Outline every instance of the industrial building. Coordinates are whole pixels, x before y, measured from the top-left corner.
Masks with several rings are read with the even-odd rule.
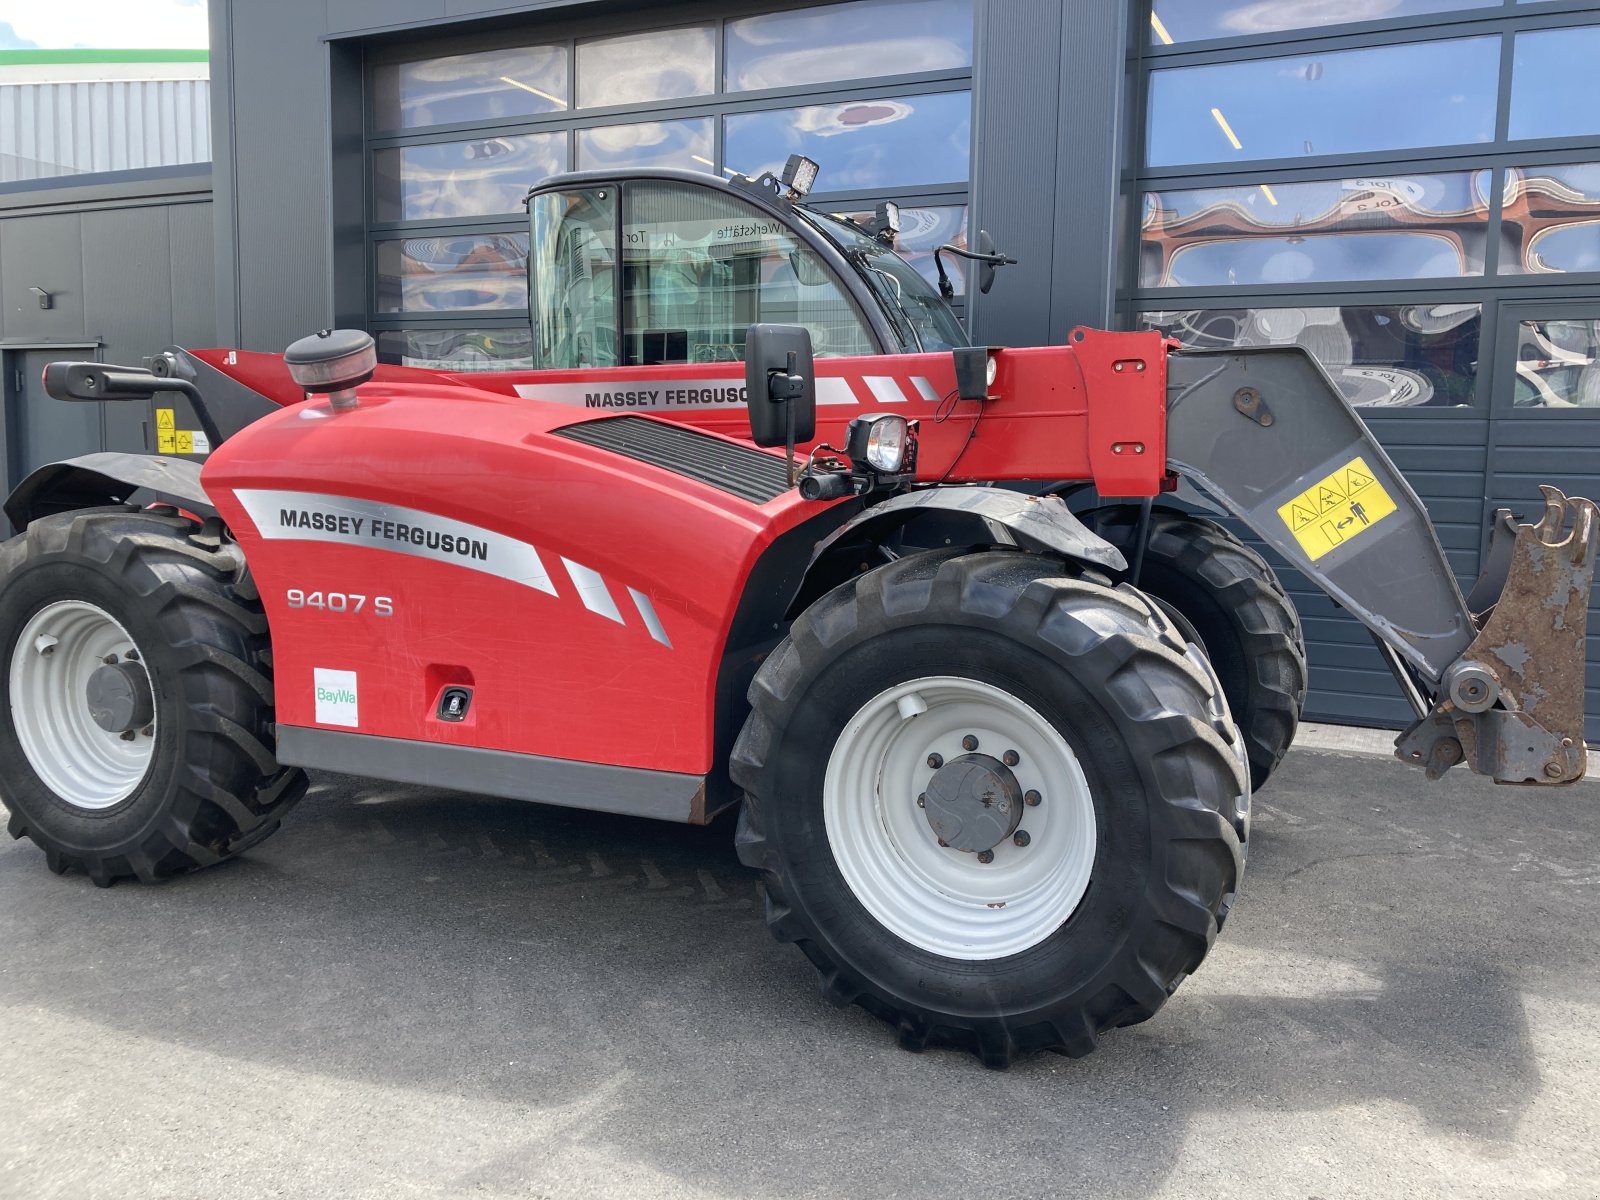
[[[0,462],[11,482],[40,461],[93,448],[153,445],[148,412],[50,407],[37,392],[37,366],[69,352],[130,361],[172,342],[272,350],[330,323],[370,329],[388,361],[470,368],[517,364],[527,356],[525,189],[554,171],[660,164],[721,173],[768,170],[796,151],[823,164],[813,203],[844,213],[896,199],[907,217],[900,248],[922,266],[935,245],[986,229],[1016,259],[992,293],[957,298],[976,343],[1060,343],[1075,324],[1160,328],[1188,346],[1303,344],[1321,360],[1426,500],[1457,575],[1470,584],[1496,507],[1533,514],[1540,480],[1586,496],[1600,493],[1600,117],[1592,101],[1591,65],[1600,58],[1600,5],[1559,0],[1360,0],[1338,5],[1272,0],[889,0],[624,3],[619,0],[211,0],[209,167],[182,160],[55,156],[79,176],[23,170],[53,151],[21,89],[109,87],[102,79],[0,82],[0,339],[6,388]],[[1291,574],[1313,662],[1310,718],[1398,726],[1409,712],[1363,629]],[[160,131],[123,113],[129,144]],[[1590,696],[1600,685],[1600,639],[1590,639]]]

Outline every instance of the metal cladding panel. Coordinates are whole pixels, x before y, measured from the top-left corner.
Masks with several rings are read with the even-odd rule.
[[[0,83],[0,174],[0,183],[86,173],[168,166],[209,160],[211,154],[210,87],[208,80],[133,80],[11,84]]]
[[[210,345],[215,341],[213,222],[212,205],[208,203],[168,206],[172,302],[172,341],[180,346],[197,347]]]
[[[0,246],[0,304],[6,311],[5,334],[9,339],[62,340],[81,339],[86,332],[84,306],[84,279],[80,219],[76,212],[6,218],[4,241]],[[51,294],[51,308],[43,310],[29,289],[36,286]]]

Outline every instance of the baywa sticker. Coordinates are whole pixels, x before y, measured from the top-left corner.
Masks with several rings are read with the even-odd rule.
[[[1397,510],[1396,505],[1363,459],[1358,457],[1325,477],[1277,509],[1278,514],[1312,562],[1357,537]]]
[[[357,672],[314,668],[315,716],[317,724],[359,729],[359,688]]]

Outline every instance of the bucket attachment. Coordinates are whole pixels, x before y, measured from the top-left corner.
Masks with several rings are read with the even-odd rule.
[[[1493,598],[1472,645],[1444,673],[1439,699],[1431,711],[1397,740],[1397,757],[1425,768],[1433,780],[1458,761],[1502,783],[1570,784],[1585,775],[1584,694],[1586,621],[1600,535],[1600,521],[1593,501],[1567,497],[1554,487],[1542,486],[1545,508],[1539,522],[1518,525],[1506,509],[1497,514],[1487,570],[1471,594],[1474,603]],[[1504,579],[1496,597],[1493,593],[1497,575]]]

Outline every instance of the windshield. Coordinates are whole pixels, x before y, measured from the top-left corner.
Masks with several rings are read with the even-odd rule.
[[[888,314],[906,352],[935,352],[965,346],[969,340],[951,309],[927,280],[890,248],[852,223],[797,206],[795,210],[837,245],[856,268]]]

